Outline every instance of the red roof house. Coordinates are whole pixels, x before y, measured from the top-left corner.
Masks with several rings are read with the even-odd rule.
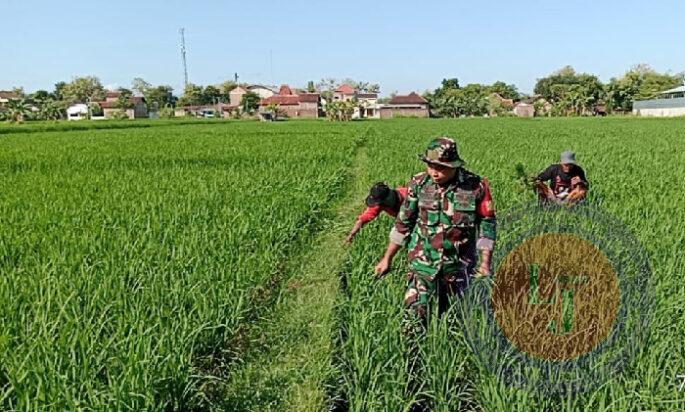
[[[381,118],[404,117],[429,117],[429,106],[428,101],[413,91],[409,95],[397,95],[392,98],[389,103],[381,107],[380,112]]]

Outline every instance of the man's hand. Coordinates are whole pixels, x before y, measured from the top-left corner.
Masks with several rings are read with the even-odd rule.
[[[359,232],[363,225],[362,221],[358,219],[352,229],[348,235],[346,239],[346,244],[351,244],[354,238],[358,232]]]
[[[478,268],[474,276],[474,277],[478,278],[483,277],[487,277],[492,275],[489,264],[480,264]]]
[[[474,277],[478,278],[480,277],[491,276],[491,264],[492,250],[488,249],[480,249],[480,263],[478,268],[475,273]]]
[[[389,271],[391,267],[391,262],[385,257],[384,256],[376,266],[375,269],[376,277],[380,279],[381,278],[385,276]]]

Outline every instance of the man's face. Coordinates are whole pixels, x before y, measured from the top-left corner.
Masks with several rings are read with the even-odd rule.
[[[456,173],[457,169],[440,165],[432,164],[427,162],[427,173],[432,177],[433,181],[440,185],[444,184],[452,180]]]
[[[564,173],[570,173],[571,169],[572,169],[572,164],[566,163],[562,163],[561,166]]]

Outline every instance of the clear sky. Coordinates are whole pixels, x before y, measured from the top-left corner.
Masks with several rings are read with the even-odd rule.
[[[0,90],[22,85],[29,92],[39,89],[52,90],[54,83],[80,75],[97,75],[104,85],[129,87],[133,77],[141,77],[154,84],[169,84],[180,94],[183,81],[178,29],[185,26],[190,81],[202,85],[218,83],[238,73],[242,82],[301,85],[327,77],[346,77],[380,83],[383,94],[436,88],[444,77],[458,77],[462,85],[471,82],[489,83],[498,80],[516,84],[521,91],[531,92],[537,79],[569,63],[579,71],[597,74],[604,82],[625,72],[633,64],[645,62],[660,71],[685,72],[685,0],[544,0],[438,1],[426,0],[306,1],[302,0],[222,1],[137,0],[101,1],[3,0],[0,9]]]

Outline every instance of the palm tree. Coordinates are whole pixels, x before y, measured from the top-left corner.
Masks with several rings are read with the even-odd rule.
[[[15,122],[20,123],[31,113],[31,109],[24,99],[19,100],[10,100],[7,104],[6,109],[6,113],[5,118],[10,122]]]
[[[43,120],[59,120],[63,118],[63,110],[58,103],[52,100],[46,100],[42,102],[39,112],[39,118]]]

